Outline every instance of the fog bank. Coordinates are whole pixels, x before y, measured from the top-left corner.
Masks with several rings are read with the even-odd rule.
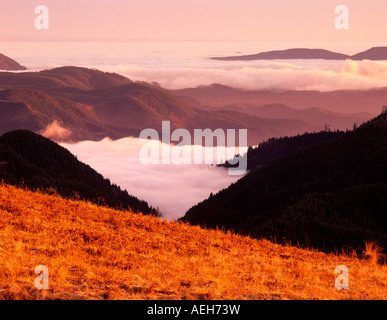
[[[215,193],[241,178],[240,176],[229,176],[228,170],[209,165],[178,164],[156,164],[144,165],[140,163],[139,155],[141,148],[148,142],[134,138],[126,138],[114,141],[107,139],[97,142],[85,141],[74,144],[61,143],[61,145],[77,156],[79,160],[89,165],[104,176],[133,195],[148,202],[153,207],[159,208],[165,219],[176,219],[182,217],[189,208],[201,201],[209,197],[210,193]]]

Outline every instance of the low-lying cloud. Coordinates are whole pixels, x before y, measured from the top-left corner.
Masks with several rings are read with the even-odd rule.
[[[77,156],[79,160],[89,165],[104,176],[133,195],[148,202],[153,207],[159,208],[165,219],[176,219],[182,217],[189,208],[209,197],[210,193],[215,193],[241,178],[241,176],[229,176],[228,170],[209,165],[180,164],[182,165],[170,164],[144,165],[140,163],[139,154],[140,150],[147,141],[134,138],[126,138],[114,141],[107,139],[97,142],[85,141],[74,144],[62,143],[61,145]]]
[[[194,66],[172,66],[165,65],[158,67],[153,65],[149,67],[136,65],[99,66],[103,70],[122,74],[134,80],[151,82],[155,81],[167,89],[179,89],[217,83],[241,89],[252,90],[281,89],[279,90],[309,90],[328,91],[344,89],[358,90],[382,87],[387,87],[387,61],[354,61],[350,60],[342,61],[308,60],[231,62],[207,60]]]
[[[347,43],[306,43],[302,44],[280,43],[118,43],[44,43],[31,43],[7,43],[7,55],[15,58],[32,71],[68,65],[94,68],[124,75],[135,81],[157,82],[162,86],[169,89],[177,89],[217,83],[243,89],[256,90],[274,89],[291,90],[313,90],[326,91],[342,89],[351,89],[356,90],[383,87],[387,87],[387,61],[356,61],[348,60],[344,61],[326,60],[267,60],[245,61],[221,61],[209,59],[214,56],[226,56],[250,54],[267,51],[288,49],[294,46],[308,48],[323,48],[337,52],[352,54],[368,49],[371,45]],[[379,46],[386,46],[383,42]]]
[[[43,136],[50,139],[57,141],[61,141],[66,139],[71,136],[72,132],[70,130],[63,127],[61,125],[56,119],[43,130],[39,133]]]

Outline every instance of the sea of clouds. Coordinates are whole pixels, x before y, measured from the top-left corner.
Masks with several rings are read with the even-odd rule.
[[[61,145],[77,156],[78,160],[88,164],[102,175],[140,199],[147,201],[152,207],[158,207],[164,218],[172,220],[182,217],[188,209],[205,199],[209,197],[210,193],[215,193],[241,178],[241,176],[231,176],[227,169],[205,164],[204,159],[202,164],[174,164],[174,160],[169,164],[162,164],[162,158],[159,164],[144,165],[140,160],[140,151],[148,141],[134,138],[125,138],[114,141],[107,138],[99,142],[85,141],[73,144],[67,143],[61,143]],[[203,157],[208,153],[208,148],[194,146],[200,149]],[[161,146],[160,142],[154,141],[157,145]],[[216,163],[216,155],[213,159]]]
[[[149,82],[156,81],[163,87],[170,89],[179,89],[217,83],[241,89],[252,90],[310,90],[327,91],[348,89],[353,90],[361,90],[382,87],[387,87],[387,62],[381,61],[354,61],[350,60],[342,61],[325,61],[321,60],[312,62],[304,60],[300,61],[287,61],[222,62],[216,61],[209,62],[205,65],[176,67],[168,67],[161,66],[157,67],[116,65],[117,66],[100,66],[102,70],[118,73],[126,76],[130,79]]]
[[[356,61],[300,60],[220,61],[209,59],[215,56],[228,56],[258,53],[264,51],[290,48],[295,46],[299,47],[322,48],[342,53],[353,54],[380,44],[362,44],[344,45],[340,47],[334,43],[308,43],[304,44],[284,43],[145,43],[3,43],[3,53],[9,55],[17,60],[31,70],[36,71],[66,65],[72,65],[95,68],[105,71],[118,73],[126,76],[135,81],[157,82],[163,87],[170,89],[178,89],[216,83],[243,89],[257,90],[268,89],[295,90],[314,90],[325,91],[345,89],[360,90],[387,86],[387,61]]]

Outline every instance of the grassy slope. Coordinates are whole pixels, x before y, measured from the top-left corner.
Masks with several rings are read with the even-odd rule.
[[[387,299],[387,267],[344,255],[338,256],[290,247],[280,246],[264,240],[257,240],[217,230],[207,230],[179,223],[167,222],[160,219],[101,207],[86,202],[65,200],[55,196],[35,193],[0,184],[0,298],[9,299],[223,299]],[[36,290],[34,286],[35,277],[34,270],[37,265],[45,265],[49,268],[50,276],[49,290]],[[346,265],[349,269],[349,290],[339,291],[334,288],[335,276],[334,271],[337,265]]]

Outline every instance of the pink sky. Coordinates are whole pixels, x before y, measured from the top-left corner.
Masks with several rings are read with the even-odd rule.
[[[387,14],[387,0],[348,0],[342,2],[338,0],[180,0],[45,0],[38,1],[33,0],[1,0],[0,27],[0,41],[24,40],[74,40],[83,38],[92,40],[185,41],[299,41],[336,42],[384,42],[387,35],[387,25],[385,21]],[[348,5],[350,12],[350,30],[337,31],[334,26],[334,8],[340,4]],[[50,11],[50,29],[43,31],[35,30],[34,25],[35,16],[34,7],[40,4],[47,5]]]

